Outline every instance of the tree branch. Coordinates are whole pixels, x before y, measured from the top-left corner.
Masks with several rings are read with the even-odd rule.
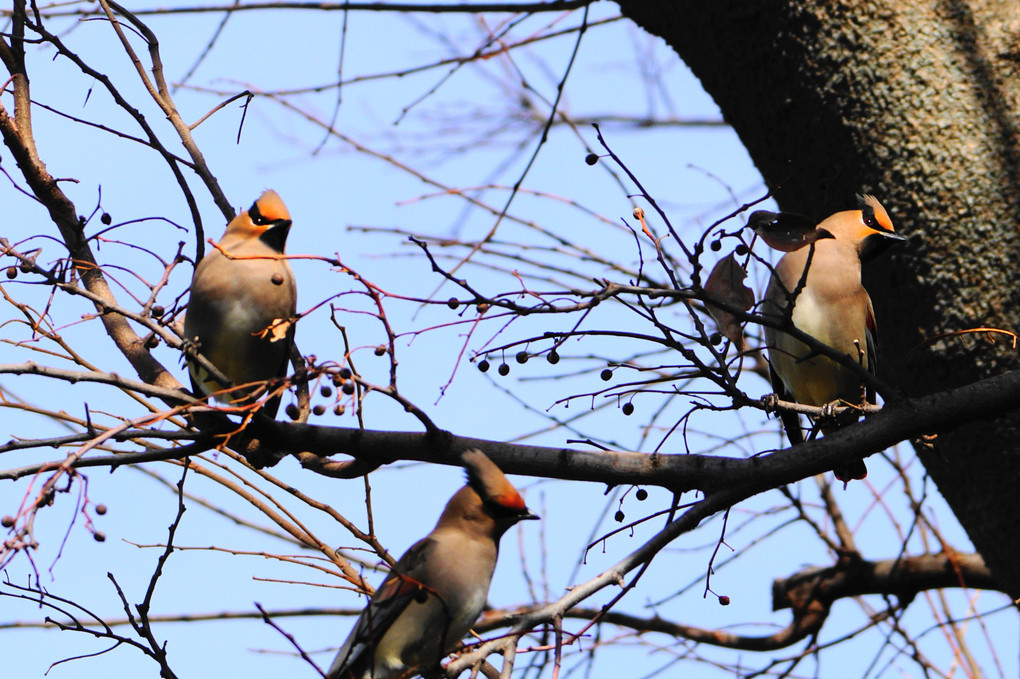
[[[573,449],[515,444],[459,436],[446,432],[436,435],[405,432],[362,430],[277,422],[265,423],[265,442],[287,453],[310,452],[323,457],[341,454],[374,464],[385,464],[404,459],[457,465],[458,451],[479,446],[507,473],[614,484],[657,485],[678,492],[697,489],[709,493],[722,488],[746,487],[762,491],[830,470],[834,465],[878,453],[904,440],[946,432],[968,422],[994,419],[1020,407],[1020,371],[1014,371],[947,391],[897,402],[858,424],[840,429],[825,437],[790,448],[747,458],[686,454],[653,454],[613,451],[582,451]]]

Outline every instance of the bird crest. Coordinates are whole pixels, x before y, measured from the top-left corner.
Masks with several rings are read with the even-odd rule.
[[[472,449],[462,453],[462,458],[467,474],[468,484],[477,492],[484,502],[498,506],[514,512],[526,511],[527,507],[522,497],[497,466],[480,449]]]
[[[223,239],[231,242],[235,239],[259,238],[274,250],[282,253],[291,222],[289,212],[279,195],[274,190],[265,190],[248,210],[235,217],[227,226]]]
[[[890,218],[885,208],[873,195],[867,194],[858,194],[857,198],[859,206],[862,212],[862,218],[864,225],[875,231],[894,232],[894,227]]]
[[[263,192],[248,211],[250,217],[253,223],[257,225],[269,225],[281,221],[290,219],[290,215],[286,206],[276,191],[270,189]]]

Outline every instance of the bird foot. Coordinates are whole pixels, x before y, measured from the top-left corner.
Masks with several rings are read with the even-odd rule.
[[[180,349],[185,359],[193,358],[198,355],[200,348],[200,343],[195,339],[185,338],[184,337],[181,341]]]
[[[846,422],[847,413],[837,413],[837,409],[844,408],[852,408],[855,406],[842,399],[838,399],[820,406],[821,411],[816,420],[823,428],[835,426]]]

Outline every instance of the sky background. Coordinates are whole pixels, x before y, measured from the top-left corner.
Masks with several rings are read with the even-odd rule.
[[[231,203],[244,209],[267,187],[279,191],[294,219],[287,253],[339,256],[343,264],[394,295],[429,297],[441,282],[404,232],[471,241],[493,228],[493,216],[436,187],[492,187],[473,194],[500,210],[528,161],[577,41],[574,31],[464,68],[434,67],[400,77],[380,77],[474,52],[508,15],[484,17],[370,12],[339,12],[237,12],[225,23],[213,48],[173,96],[185,120],[194,122],[232,93],[316,88],[337,81],[340,37],[345,34],[342,100],[334,127],[362,148],[324,135],[322,128],[270,98],[255,98],[247,109],[239,142],[240,104],[230,103],[195,129],[195,138]],[[734,132],[725,126],[681,125],[678,121],[720,121],[719,110],[669,48],[617,16],[615,4],[594,4],[560,107],[572,118],[601,120],[606,140],[683,233],[697,238],[713,222],[766,191]],[[461,435],[559,446],[579,435],[552,427],[547,412],[562,418],[604,400],[566,397],[601,389],[599,354],[628,358],[640,348],[620,341],[565,344],[558,367],[536,358],[504,377],[479,373],[460,353],[570,327],[576,319],[544,317],[484,324],[469,337],[456,311],[387,298],[388,321],[399,331],[400,389],[439,425]],[[723,608],[702,581],[723,526],[719,516],[667,547],[617,610],[764,635],[788,623],[788,612],[771,613],[770,581],[833,559],[776,491],[734,508],[710,586],[733,603]],[[195,237],[181,190],[151,148],[37,109],[34,124],[41,155],[85,216],[99,204],[119,226],[96,252],[124,300],[160,275],[180,244],[193,257]],[[75,517],[73,492],[39,515],[34,563],[48,592],[73,599],[102,618],[122,618],[124,610],[106,573],[112,573],[132,604],[141,600],[155,563],[177,508],[178,466],[158,465],[88,473],[87,498],[110,509],[95,522],[108,538],[99,544]],[[315,607],[361,607],[365,602],[326,573],[260,555],[299,551],[190,501],[175,542],[188,550],[173,553],[158,584],[152,614],[206,613]],[[654,488],[645,502],[600,485],[513,478],[543,522],[528,522],[506,536],[489,600],[496,607],[549,599],[601,572],[651,537],[663,518],[584,548],[617,526],[612,516],[621,507],[630,521],[668,506],[669,494]],[[614,179],[612,163],[584,164],[585,153],[600,150],[591,126],[554,127],[509,212],[629,267],[638,264],[637,245],[621,220],[631,220],[633,183]],[[155,624],[179,676],[314,677],[281,634],[259,620]],[[568,651],[563,670],[593,676],[734,676],[711,661],[737,662],[735,654],[649,635],[588,638]],[[464,483],[460,469],[399,463],[370,475],[376,532],[395,556],[429,531],[449,496]],[[837,493],[866,558],[891,558],[899,553],[911,515],[899,480],[888,463],[872,457],[870,479]],[[294,261],[302,311],[334,295],[363,376],[385,384],[388,362],[371,351],[386,338],[351,277],[318,261]],[[139,132],[96,81],[41,45],[29,48],[34,101],[131,134]],[[138,107],[173,153],[184,154],[169,124],[152,104],[107,21],[60,18],[48,25]],[[918,667],[897,654],[903,639],[880,627],[796,667],[792,676],[917,676]],[[577,424],[579,431],[624,449],[651,452],[688,403],[638,397],[635,416],[625,417],[614,400]],[[42,677],[53,661],[106,650],[111,643],[72,632],[0,628],[6,677]],[[690,450],[742,456],[782,444],[777,425],[756,412],[701,414],[689,423]],[[181,84],[220,27],[222,13],[143,17],[158,37],[168,80]],[[953,676],[952,639],[933,624],[939,596],[957,616],[1009,607],[1001,595],[945,592],[912,606],[901,623],[921,639],[925,655]],[[76,413],[141,412],[107,390],[3,376],[3,393]],[[1016,617],[1006,612],[967,626],[969,648],[988,676],[1017,676]],[[365,482],[319,478],[287,459],[273,473],[365,527]],[[93,322],[77,322],[90,308],[80,300],[60,301],[54,312],[65,336],[103,369],[132,374]],[[1,149],[0,168],[11,174],[2,191],[12,241],[54,231],[44,211],[26,195],[9,153]],[[157,676],[156,664],[131,648],[51,668],[48,677]],[[277,620],[325,668],[354,619],[322,616]],[[886,453],[901,460],[930,518],[958,551],[972,549],[908,449]],[[339,359],[344,347],[325,306],[302,318],[297,333],[302,353]],[[598,265],[546,250],[552,240],[507,218],[500,225],[499,240],[530,246],[535,257],[605,274]],[[206,479],[190,475],[186,490],[241,518],[265,524],[257,510]],[[503,272],[470,265],[462,273],[487,294],[519,289],[510,269],[535,272],[524,263],[490,258]],[[822,641],[854,632],[883,601],[837,602]],[[367,428],[420,431],[417,421],[377,394],[365,403]],[[330,545],[354,546],[354,540],[332,518],[286,498],[283,503]],[[0,432],[15,436],[53,436],[63,431],[48,419],[0,408]],[[508,41],[577,27],[582,13],[537,15],[512,26]],[[291,105],[326,122],[335,112],[337,89],[288,94]],[[225,222],[197,177],[189,175],[209,237],[218,237]],[[40,620],[45,614],[28,602],[0,597],[0,622]],[[0,513],[12,513],[35,486],[29,479],[0,485]],[[634,314],[605,304],[591,322],[598,327],[632,327]],[[177,267],[160,299],[169,309],[188,286],[191,267]],[[797,654],[799,646],[769,655],[745,654],[739,661],[748,671]],[[57,450],[4,455],[5,469],[61,456]],[[0,364],[45,359],[7,342],[0,346]],[[23,586],[33,569],[23,556],[5,571],[8,582]],[[41,307],[48,292],[19,283],[5,286]],[[162,346],[153,353],[184,380],[177,352]],[[63,252],[53,240],[37,239],[42,262],[54,262]],[[741,386],[754,397],[771,391],[759,377],[746,374]],[[349,411],[311,420],[338,426],[357,426]],[[616,123],[616,116],[672,121],[652,128]],[[810,479],[791,490],[815,507],[816,484]],[[4,340],[25,339],[24,328],[7,323]],[[253,479],[224,457],[212,456],[240,479]],[[748,282],[760,293],[768,272],[759,267]],[[616,593],[614,589],[585,602],[598,607]],[[682,453],[683,442],[674,436],[663,450]],[[648,210],[652,228],[663,233],[662,221]],[[911,554],[924,548],[911,533]]]

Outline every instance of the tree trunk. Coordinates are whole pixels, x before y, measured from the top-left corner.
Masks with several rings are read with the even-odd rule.
[[[881,373],[910,395],[919,395],[1016,368],[1018,351],[1004,335],[944,336],[974,327],[1020,330],[1020,307],[1014,300],[1020,277],[1020,151],[1017,125],[1020,97],[1020,4],[1010,1],[980,1],[734,0],[618,0],[623,12],[648,31],[665,39],[694,71],[740,137],[783,209],[820,217],[852,206],[854,192],[874,193],[887,208],[899,232],[909,236],[909,243],[864,267],[882,333]],[[1014,598],[1020,596],[1020,449],[1020,414],[990,422],[975,422],[939,438],[931,450],[919,450],[924,464],[998,580]]]

